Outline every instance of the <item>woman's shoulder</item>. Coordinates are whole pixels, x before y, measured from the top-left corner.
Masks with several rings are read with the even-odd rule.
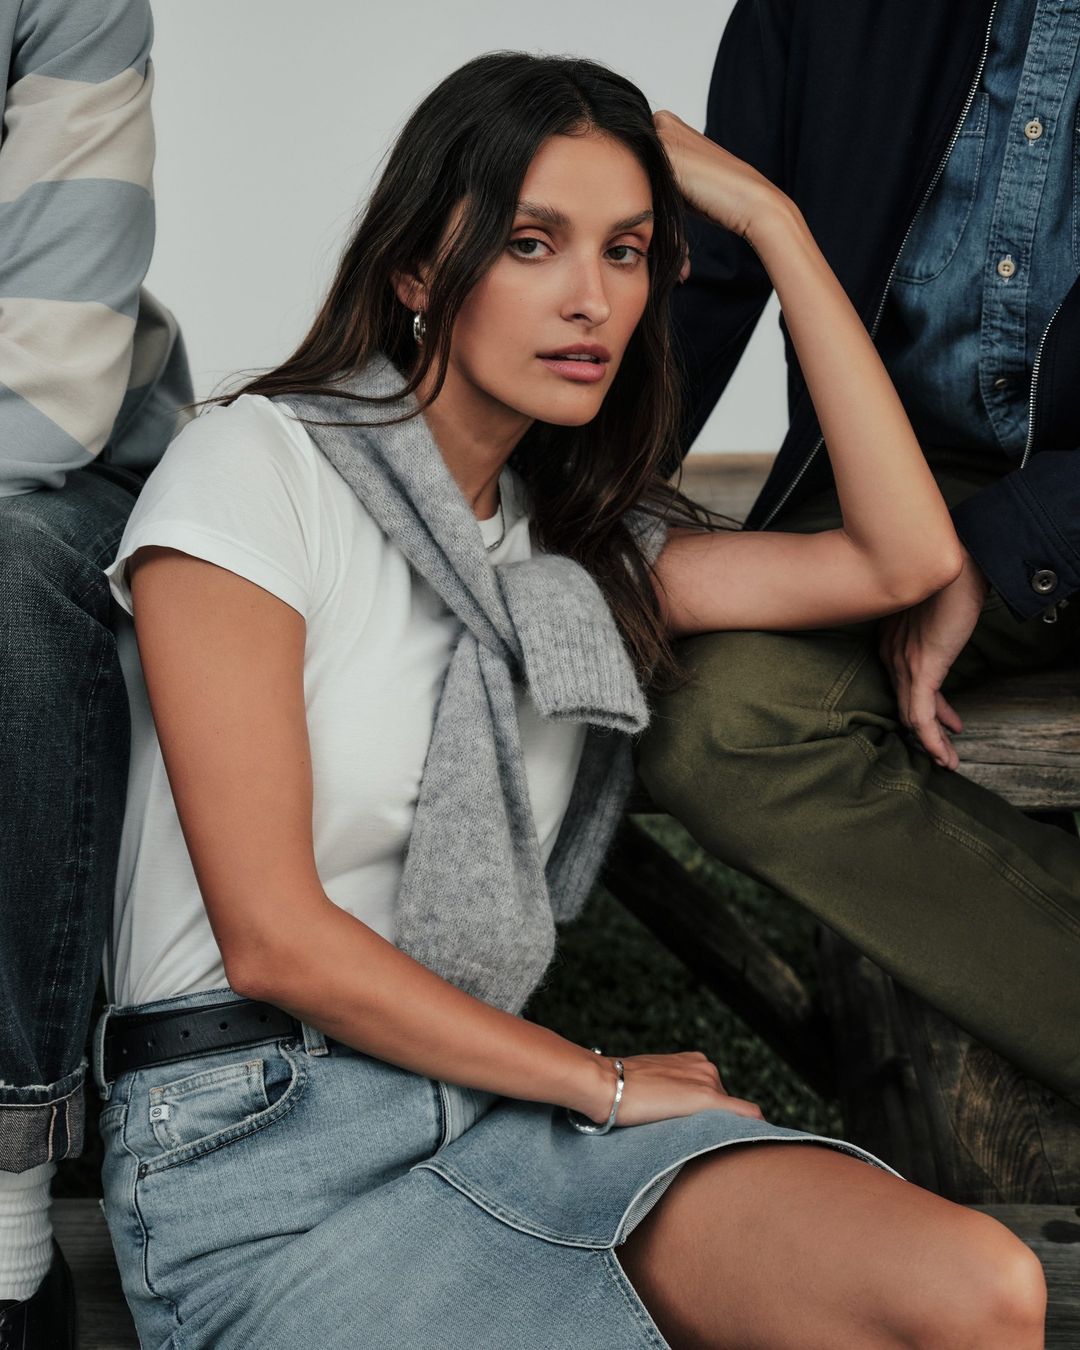
[[[159,468],[174,473],[186,473],[196,466],[201,476],[208,473],[213,477],[273,471],[288,478],[309,474],[315,465],[317,452],[311,439],[302,426],[281,403],[261,395],[242,394],[230,403],[212,405],[185,426],[169,445]]]

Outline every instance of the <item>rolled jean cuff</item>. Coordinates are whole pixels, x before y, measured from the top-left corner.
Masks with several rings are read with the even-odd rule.
[[[45,1163],[80,1155],[84,1142],[85,1100],[83,1088],[87,1066],[85,1057],[77,1069],[54,1084],[19,1087],[0,1083],[0,1171],[21,1172]]]

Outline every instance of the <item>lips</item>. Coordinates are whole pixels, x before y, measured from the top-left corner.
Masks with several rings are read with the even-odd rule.
[[[611,355],[607,348],[597,343],[579,343],[548,351],[539,354],[540,359],[558,361],[569,360],[605,364],[610,361]]]
[[[562,379],[582,383],[594,383],[604,379],[611,358],[608,349],[600,344],[580,343],[539,354],[538,358],[551,373]]]

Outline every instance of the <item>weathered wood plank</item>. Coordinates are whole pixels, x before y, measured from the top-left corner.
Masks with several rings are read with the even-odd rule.
[[[958,772],[1001,796],[1023,810],[1034,811],[1064,810],[1069,811],[1080,810],[1080,781],[1076,772],[1031,765],[1020,767],[1013,765],[987,764],[963,761],[964,747],[962,741],[957,747],[961,760]]]
[[[830,1093],[833,1081],[821,1016],[796,972],[741,921],[734,911],[686,872],[679,862],[631,819],[624,820],[605,867],[604,885],[696,974],[707,981],[733,1009],[816,1090]]]
[[[825,925],[819,925],[816,935],[818,965],[821,978],[821,999],[829,1024],[845,1137],[883,1159],[910,1181],[933,1191],[938,1189],[934,1154],[930,1146],[930,1127],[901,1025],[893,981],[855,946]]]
[[[966,729],[955,741],[961,762],[960,772],[996,792],[1024,810],[1080,810],[1080,669],[1069,667],[1035,671],[994,679],[959,693],[954,701]]]
[[[53,1220],[55,1232],[73,1273],[78,1310],[80,1350],[138,1350],[138,1339],[123,1296],[110,1238],[98,1201],[89,1199],[59,1199],[53,1203]]]
[[[910,991],[896,985],[897,1005],[928,1117],[940,1193],[963,1204],[1050,1203],[1080,1204],[1080,1109],[1030,1078]]]

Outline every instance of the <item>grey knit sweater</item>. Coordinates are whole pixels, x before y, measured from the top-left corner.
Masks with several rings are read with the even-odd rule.
[[[282,400],[414,568],[440,595],[461,625],[439,700],[396,907],[397,945],[448,981],[508,1011],[518,1012],[541,979],[554,953],[555,921],[570,918],[581,908],[615,830],[632,778],[630,737],[648,724],[647,706],[608,607],[593,579],[570,558],[542,554],[525,561],[492,566],[471,510],[449,472],[422,416],[394,426],[372,425],[417,404],[411,397],[394,407],[369,409],[347,399],[287,396]],[[515,702],[515,684],[524,680],[540,715],[588,724],[581,762],[564,821],[546,867],[542,863],[525,774]],[[403,378],[390,362],[381,357],[341,386],[353,393],[387,395],[401,390]],[[650,552],[658,551],[664,532],[657,526]]]

